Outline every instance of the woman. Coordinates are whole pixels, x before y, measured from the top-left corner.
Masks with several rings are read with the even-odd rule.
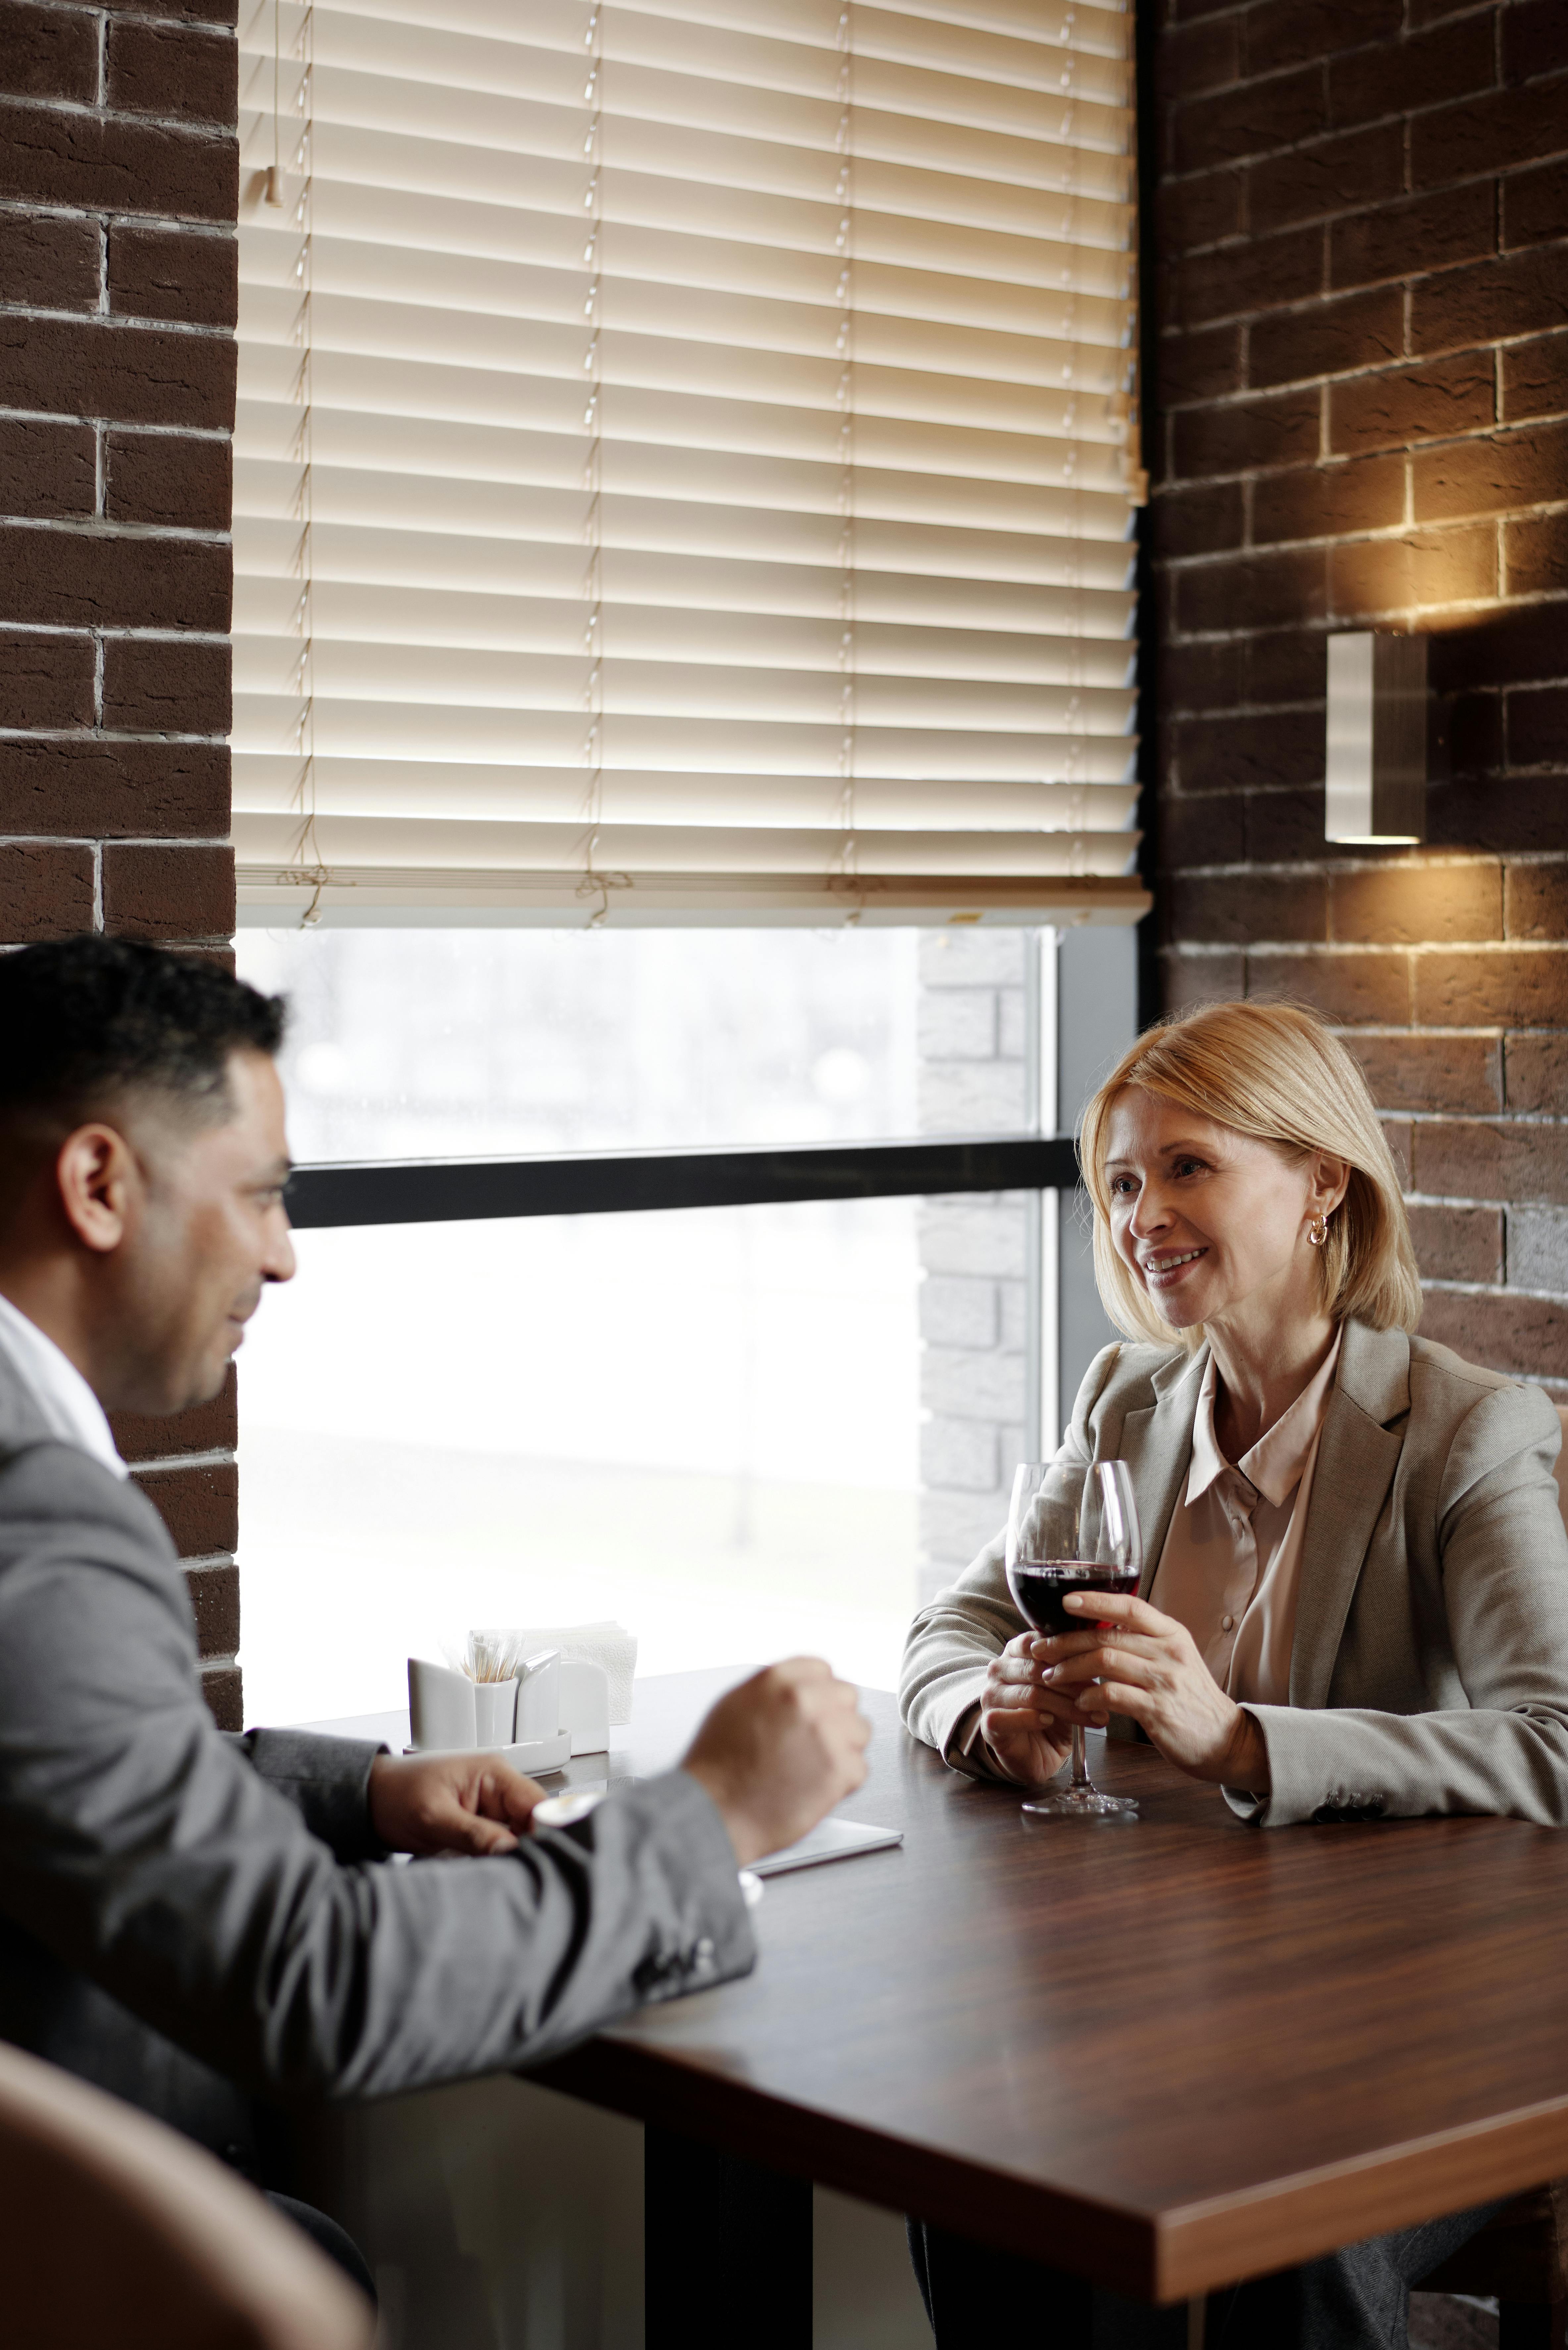
[[[1552,1472],[1561,1428],[1547,1398],[1415,1336],[1421,1295],[1395,1168],[1356,1065],[1314,1014],[1284,1003],[1210,1005],[1150,1031],[1132,1047],[1090,1102],[1082,1125],[1083,1175],[1093,1202],[1096,1279],[1110,1317],[1144,1344],[1107,1347],[1089,1367],[1062,1456],[1128,1461],[1146,1544],[1143,1596],[1068,1601],[1111,1626],[1046,1642],[1027,1632],[1007,1593],[1001,1536],[915,1620],[906,1650],[900,1701],[909,1728],[969,1773],[1036,1784],[1065,1760],[1073,1721],[1137,1726],[1179,1769],[1223,1786],[1233,1807],[1267,1826],[1348,1814],[1499,1813],[1557,1826],[1568,1820],[1568,1552]]]
[[[1220,1786],[1233,1809],[1262,1825],[1439,1813],[1497,1813],[1557,1826],[1568,1820],[1568,1548],[1552,1474],[1560,1425],[1547,1399],[1413,1335],[1422,1303],[1397,1173],[1359,1070],[1310,1011],[1254,1002],[1208,1005],[1145,1034],[1089,1102],[1080,1137],[1084,1178],[1093,1203],[1096,1278],[1107,1313],[1135,1343],[1105,1348],[1084,1378],[1061,1457],[1128,1462],[1146,1545],[1142,1596],[1067,1601],[1096,1621],[1054,1641],[1030,1633],[1007,1593],[1001,1535],[911,1627],[901,1682],[904,1721],[959,1770],[1025,1785],[1049,1779],[1066,1758],[1074,1721],[1147,1736],[1179,1769]],[[1404,2293],[1487,2216],[1479,2212],[1359,2247],[1234,2295],[1223,2340],[1353,2344],[1404,2340]],[[992,2339],[999,2299],[1016,2290],[1020,2325],[1038,2304],[1040,2273],[917,2229],[916,2258],[942,2350],[962,2340],[981,2278]]]

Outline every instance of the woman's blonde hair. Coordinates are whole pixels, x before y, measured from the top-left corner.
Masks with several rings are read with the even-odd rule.
[[[1127,1336],[1168,1343],[1172,1336],[1113,1243],[1105,1167],[1110,1111],[1122,1088],[1134,1085],[1270,1146],[1294,1160],[1322,1149],[1346,1159],[1351,1170],[1345,1198],[1328,1220],[1328,1238],[1315,1254],[1324,1307],[1335,1322],[1353,1316],[1376,1329],[1415,1329],[1422,1313],[1420,1286],[1398,1177],[1362,1073],[1352,1056],[1314,1012],[1293,1003],[1251,1000],[1204,1004],[1158,1024],[1138,1038],[1093,1096],[1083,1115],[1079,1136],[1083,1177],[1094,1207],[1094,1260],[1098,1293],[1109,1316]],[[1189,1348],[1201,1342],[1200,1325],[1182,1334]]]

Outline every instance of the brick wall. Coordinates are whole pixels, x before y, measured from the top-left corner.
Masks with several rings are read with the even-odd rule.
[[[1157,820],[1165,999],[1282,992],[1323,1007],[1360,1055],[1409,1174],[1417,1245],[1428,1295],[1423,1329],[1489,1365],[1568,1389],[1568,6],[1556,0],[1455,6],[1449,0],[1152,0],[1145,137],[1156,161],[1145,209],[1160,286],[1152,368],[1158,708]],[[1428,631],[1449,774],[1430,789],[1424,849],[1326,854],[1323,837],[1324,641],[1329,630],[1368,626]]]
[[[0,0],[0,945],[96,928],[176,945],[225,946],[234,926],[228,774],[231,458],[234,370],[237,72],[233,5],[182,0],[142,8]],[[122,1421],[119,1440],[188,1559],[211,1699],[221,1721],[239,1724],[233,1381],[221,1403],[175,1422]]]
[[[1036,1449],[1024,1435],[1028,1377],[1025,1349],[1029,1198],[1014,1194],[964,1194],[922,1201],[919,1210],[921,1356],[920,1521],[922,1601],[953,1578],[1005,1521],[1013,1465]],[[999,929],[924,933],[919,946],[918,1108],[922,1133],[1018,1133],[1030,1109],[1026,1067],[1025,956],[1033,947],[1033,933]]]

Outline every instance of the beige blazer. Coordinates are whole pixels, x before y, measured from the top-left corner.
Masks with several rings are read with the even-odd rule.
[[[1268,1747],[1272,1792],[1266,1799],[1226,1791],[1236,1811],[1271,1825],[1315,1819],[1451,1813],[1503,1814],[1553,1826],[1568,1824],[1568,1545],[1552,1472],[1563,1433],[1545,1395],[1470,1365],[1437,1343],[1347,1322],[1308,1509],[1287,1706],[1250,1705]],[[1125,1459],[1131,1471],[1144,1540],[1147,1594],[1189,1466],[1197,1400],[1209,1354],[1119,1344],[1095,1358],[1077,1398],[1062,1457]],[[1025,1627],[1007,1593],[1002,1534],[915,1618],[905,1650],[899,1703],[909,1729],[971,1776],[999,1775],[979,1732],[979,1700],[989,1659]]]

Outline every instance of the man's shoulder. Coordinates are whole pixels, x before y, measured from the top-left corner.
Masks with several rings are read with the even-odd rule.
[[[19,1375],[4,1348],[0,1347],[0,1461],[26,1447],[53,1441],[53,1433],[29,1387]]]

